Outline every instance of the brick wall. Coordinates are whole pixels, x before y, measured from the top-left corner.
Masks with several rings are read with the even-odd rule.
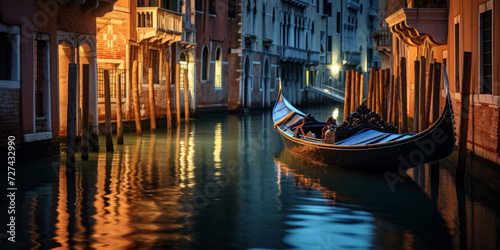
[[[0,145],[6,145],[8,140],[8,136],[16,136],[16,143],[22,143],[22,137],[20,129],[20,89],[12,89],[0,88]]]
[[[97,24],[98,28],[96,37],[97,39],[97,57],[100,59],[115,59],[126,60],[126,55],[128,27],[128,17],[126,13],[120,14],[117,11],[113,12],[113,21],[106,24],[99,23]]]
[[[489,152],[496,155],[500,153],[500,146],[499,138],[500,134],[499,115],[500,109],[486,104],[478,104],[472,105],[471,103],[469,113],[468,142]],[[457,128],[456,133],[459,134],[460,128],[461,100],[452,100],[455,117],[455,127]]]

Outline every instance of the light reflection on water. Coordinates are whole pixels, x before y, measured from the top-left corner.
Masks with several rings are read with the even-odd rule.
[[[409,170],[409,178],[396,186],[395,193],[391,192],[384,176],[337,169],[320,168],[293,157],[285,151],[278,133],[273,130],[270,113],[254,112],[246,115],[223,115],[201,116],[188,126],[175,127],[170,131],[162,130],[155,135],[145,134],[141,139],[132,134],[125,135],[125,145],[116,145],[113,153],[102,152],[91,154],[89,161],[78,161],[74,172],[66,172],[64,155],[60,162],[47,162],[42,165],[35,163],[17,167],[20,183],[18,214],[17,248],[96,249],[106,248],[121,249],[339,249],[345,248],[434,249],[457,248],[461,245],[495,249],[500,230],[498,212],[493,205],[474,199],[469,192],[466,197],[465,228],[461,230],[457,196],[453,179],[444,165],[439,171],[438,187],[427,166]],[[325,120],[337,107],[307,109],[320,120]],[[104,138],[100,139],[104,150]]]

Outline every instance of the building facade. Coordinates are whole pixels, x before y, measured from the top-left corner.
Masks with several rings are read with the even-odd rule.
[[[96,47],[96,17],[101,16],[112,10],[115,0],[92,0],[84,2],[71,1],[63,3],[59,1],[41,1],[25,0],[21,1],[0,1],[0,44],[1,49],[0,110],[0,144],[6,144],[9,136],[14,136],[16,144],[25,144],[39,142],[57,142],[61,133],[63,136],[66,132],[68,101],[76,101],[68,99],[68,63],[87,64],[86,71],[77,70],[77,79],[86,79],[85,83],[79,81],[78,86],[84,86],[89,89],[89,99],[85,102],[90,111],[90,117],[91,133],[97,133],[97,105],[93,100],[97,100]],[[77,102],[77,107],[81,108],[82,102]],[[77,87],[77,96],[80,97],[80,93]],[[34,154],[44,150],[35,150]]]
[[[250,0],[240,2],[241,14],[240,48],[236,51],[241,52],[241,65],[239,82],[235,82],[234,88],[238,88],[238,101],[228,106],[228,109],[254,107],[267,107],[271,106],[278,92],[280,80],[288,98],[293,104],[301,104],[305,99],[317,98],[316,94],[307,91],[308,87],[317,86],[324,88],[333,88],[343,91],[345,83],[345,70],[358,70],[366,73],[370,67],[380,65],[380,58],[373,48],[373,41],[370,35],[378,29],[378,0],[356,0],[338,1],[316,0],[266,1]]]
[[[468,137],[468,148],[480,156],[500,164],[500,144],[499,135],[500,121],[499,117],[500,73],[500,42],[500,27],[494,24],[500,23],[500,16],[494,14],[499,10],[500,0],[456,0],[452,1],[436,0],[428,1],[409,1],[405,4],[398,1],[387,1],[387,16],[386,20],[393,34],[393,67],[396,73],[400,66],[399,60],[403,57],[407,58],[408,100],[413,100],[414,79],[415,73],[413,63],[415,59],[425,58],[427,62],[425,66],[429,70],[429,63],[436,61],[443,64],[446,69],[455,116],[455,123],[457,127],[461,118],[460,111],[463,71],[463,58],[464,52],[471,52],[471,79]],[[408,103],[409,116],[413,118],[413,102]],[[444,98],[440,104],[444,106]],[[443,83],[440,88],[443,92]]]
[[[184,110],[184,72],[188,72],[188,95],[191,111],[195,106],[195,77],[196,73],[195,62],[196,32],[194,14],[194,1],[165,0],[161,1],[147,0],[120,0],[115,5],[113,11],[97,19],[98,58],[99,86],[98,97],[99,119],[104,121],[104,70],[108,70],[110,77],[112,112],[112,118],[116,118],[116,95],[114,88],[119,82],[122,86],[122,108],[125,119],[134,119],[134,110],[132,90],[132,75],[134,61],[138,61],[138,77],[140,112],[141,118],[149,118],[151,106],[149,99],[149,73],[151,68],[154,91],[156,116],[165,116],[167,112],[166,90],[169,83],[172,99],[172,105],[174,105],[175,85],[180,85],[182,110]]]

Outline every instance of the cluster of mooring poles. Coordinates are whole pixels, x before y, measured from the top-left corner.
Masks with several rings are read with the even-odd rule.
[[[406,58],[402,57],[400,60],[399,74],[391,74],[390,69],[379,69],[372,66],[370,69],[366,99],[364,93],[364,75],[360,72],[354,70],[346,72],[346,86],[344,108],[344,116],[345,118],[357,108],[361,103],[365,102],[368,108],[380,115],[381,119],[399,127],[400,133],[408,132],[408,127],[407,106],[408,102],[407,95],[407,85]],[[421,61],[415,61],[415,81],[414,101],[415,105],[414,112],[413,132],[419,132],[426,129],[439,118],[440,114],[439,100],[440,96],[441,72],[441,63],[434,62],[429,64],[429,72],[428,76],[426,70],[425,57],[421,57]]]
[[[73,168],[75,161],[76,135],[76,102],[77,98],[76,94],[77,82],[77,64],[70,62],[68,74],[68,107],[67,112],[68,118],[67,127],[67,147],[66,166]],[[89,84],[84,84],[89,82],[88,65],[83,65],[83,86],[82,97],[83,101],[82,114],[83,131],[82,138],[81,156],[82,160],[88,160],[89,154],[89,104]],[[111,104],[110,75],[109,70],[104,70],[103,74],[104,80],[105,122],[106,152],[113,152],[114,150],[112,135],[113,131],[111,117]],[[136,134],[140,137],[142,133],[140,106],[140,95],[138,61],[133,61],[132,74],[132,94],[135,122]],[[117,144],[123,144],[122,107],[122,102],[121,98],[122,89],[121,74],[119,74],[115,83],[117,115],[116,125],[117,135]],[[150,125],[152,134],[156,133],[156,106],[154,88],[153,69],[149,68],[148,72]],[[167,128],[172,129],[172,105],[171,96],[169,64],[168,61],[165,66],[165,72],[167,81],[166,88]],[[180,66],[176,65],[175,93],[176,119],[176,124],[181,124],[180,85]],[[189,123],[188,77],[188,72],[184,69],[184,75],[183,79],[184,91],[185,123]]]

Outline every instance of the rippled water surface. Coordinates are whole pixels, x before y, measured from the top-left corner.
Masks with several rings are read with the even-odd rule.
[[[444,160],[434,172],[426,165],[408,171],[409,177],[395,183],[393,192],[387,176],[342,170],[321,168],[295,158],[283,150],[283,145],[278,133],[273,128],[270,112],[254,111],[240,115],[201,115],[187,126],[174,127],[170,132],[163,128],[155,135],[146,134],[139,139],[133,134],[126,134],[123,145],[116,145],[113,153],[105,153],[104,138],[100,138],[102,152],[91,154],[89,161],[77,161],[75,172],[67,172],[64,166],[65,158],[17,166],[18,177],[16,243],[12,245],[2,238],[1,249],[87,249],[91,248],[128,249],[448,249],[464,247],[483,249],[499,249],[500,227],[498,197],[488,189],[473,183],[457,196],[454,180]],[[321,121],[334,112],[335,107],[308,108]],[[2,199],[2,209],[5,213],[8,204]]]

